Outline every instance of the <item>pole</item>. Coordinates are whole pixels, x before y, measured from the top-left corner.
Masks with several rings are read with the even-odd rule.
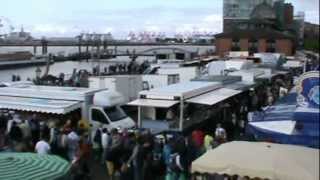
[[[141,106],[138,106],[138,127],[141,128],[142,127],[141,114]]]
[[[37,46],[33,46],[34,57],[37,53]]]
[[[180,113],[179,126],[179,130],[182,131],[183,129],[184,114],[184,103],[182,98],[180,101]]]

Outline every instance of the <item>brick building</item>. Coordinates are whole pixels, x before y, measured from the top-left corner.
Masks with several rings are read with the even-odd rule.
[[[261,52],[267,52],[282,53],[288,56],[294,55],[294,37],[288,35],[281,32],[270,29],[256,29],[254,30],[236,30],[228,32],[222,33],[216,35],[216,51],[217,55],[221,56],[225,56],[229,51],[247,51],[251,54]]]

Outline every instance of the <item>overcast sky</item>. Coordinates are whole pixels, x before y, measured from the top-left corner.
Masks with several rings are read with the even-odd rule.
[[[1,0],[0,11],[0,16],[8,18],[13,26],[20,28],[22,24],[26,30],[31,31],[34,36],[73,36],[82,32],[88,32],[105,33],[110,31],[116,36],[121,37],[125,37],[129,31],[153,31],[164,32],[171,34],[178,32],[184,32],[196,29],[200,31],[216,32],[221,32],[222,28],[222,4],[223,0]],[[295,7],[295,12],[300,11],[305,11],[307,21],[319,24],[319,0],[287,0],[287,2],[292,2]]]

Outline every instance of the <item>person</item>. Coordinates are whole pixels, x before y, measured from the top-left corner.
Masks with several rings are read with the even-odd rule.
[[[21,120],[23,121],[19,124],[19,128],[21,129],[23,135],[23,139],[28,140],[31,136],[31,130],[29,126],[29,125],[26,120]]]
[[[42,137],[42,139],[36,143],[35,149],[35,153],[36,152],[41,155],[45,155],[50,153],[51,149],[51,148],[49,144],[46,140],[46,138]]]
[[[249,109],[251,111],[255,111],[259,109],[258,104],[258,98],[256,93],[254,89],[252,88],[251,87],[249,94],[251,98]]]
[[[143,174],[144,174],[143,171],[144,158],[143,149],[143,140],[141,136],[140,135],[137,139],[135,146],[133,150],[132,154],[127,162],[127,165],[130,166],[132,164],[134,171],[134,175],[133,179],[136,180],[142,180],[144,179]]]
[[[79,146],[79,141],[80,139],[77,133],[76,133],[74,128],[71,128],[71,132],[68,135],[67,139],[68,145],[67,144],[68,152],[68,157],[70,161],[72,161],[76,160],[77,156],[76,158],[76,153],[78,152]]]
[[[226,132],[224,128],[223,129],[220,123],[216,125],[218,126],[217,127],[215,131],[215,136],[218,142],[221,143],[225,142],[226,138]]]
[[[17,122],[13,121],[11,129],[9,133],[9,135],[10,139],[14,142],[12,143],[20,142],[22,139],[23,135],[21,129],[18,127]]]
[[[111,142],[109,138],[110,138],[108,134],[108,132],[106,128],[103,128],[102,133],[101,141],[102,149],[102,156],[101,154],[102,159],[102,163],[104,163],[106,160],[106,156],[108,152],[109,148]]]
[[[213,148],[213,144],[214,140],[212,136],[210,134],[206,134],[204,138],[204,144],[206,151],[207,151]]]
[[[71,132],[67,132],[69,131],[63,129],[62,127],[60,130],[60,132],[58,138],[58,143],[59,155],[65,159],[67,160],[68,158],[67,154],[67,150],[68,146],[67,147],[68,139],[68,134]]]
[[[120,156],[123,143],[122,142],[122,138],[119,133],[117,129],[112,129],[111,132],[111,145],[106,158],[107,158],[107,165],[108,173],[111,178],[115,175],[116,171],[120,169],[121,164],[120,160]]]
[[[198,129],[199,130],[195,130],[191,133],[193,134],[191,135],[194,142],[198,149],[201,149],[203,145],[204,141],[204,136],[205,136],[203,132],[204,131],[202,131]]]
[[[14,121],[16,125],[19,123],[21,123],[21,120],[19,115],[18,114],[14,114],[14,112],[12,112],[13,114],[12,118],[13,116],[13,118],[8,121],[7,126],[7,134],[9,134],[13,125]]]
[[[97,128],[94,134],[93,141],[93,146],[94,156],[95,160],[100,160],[101,157],[100,157],[102,149],[102,144],[101,146],[102,139],[101,141],[102,137],[102,125],[98,128]]]
[[[59,141],[59,137],[58,137],[60,132],[59,131],[56,126],[55,122],[51,121],[49,124],[49,144],[51,145],[52,149],[52,153],[56,154],[59,153],[59,146],[58,148]]]
[[[183,152],[177,152],[172,154],[171,153],[169,169],[169,173],[166,178],[171,179],[175,179],[184,180],[187,178],[186,175],[187,169],[186,164],[186,160],[185,153]]]
[[[272,106],[274,101],[274,98],[272,93],[271,92],[267,92],[267,104],[268,106]]]
[[[91,146],[91,142],[90,137],[88,133],[84,133],[81,137],[79,142],[80,156],[86,160],[88,160],[90,156]]]
[[[29,120],[29,124],[31,131],[31,137],[33,145],[34,145],[39,141],[40,135],[40,125],[38,120],[36,114],[33,114],[31,119]]]
[[[143,146],[144,158],[143,169],[144,175],[143,175],[145,179],[152,179],[153,176],[151,167],[151,163],[153,158],[154,142],[154,137],[149,129],[148,129],[144,132],[143,137]]]

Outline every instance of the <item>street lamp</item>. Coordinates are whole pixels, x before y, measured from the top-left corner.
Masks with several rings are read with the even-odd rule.
[[[41,73],[42,72],[40,68],[38,66],[35,71],[36,75],[36,78],[39,79],[40,79]]]

